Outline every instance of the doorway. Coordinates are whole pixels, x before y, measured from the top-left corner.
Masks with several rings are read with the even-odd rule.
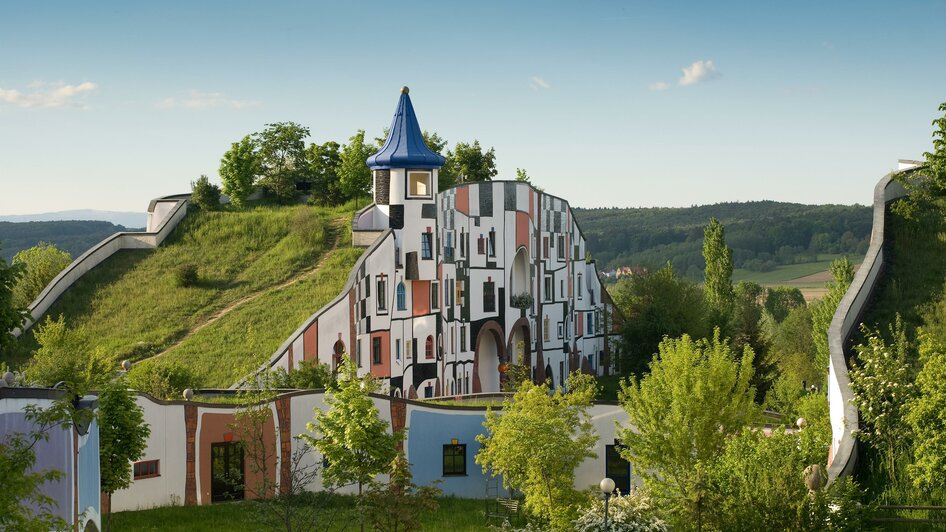
[[[244,448],[241,442],[211,443],[211,488],[212,502],[219,502],[237,500],[243,500],[245,496],[244,461]]]

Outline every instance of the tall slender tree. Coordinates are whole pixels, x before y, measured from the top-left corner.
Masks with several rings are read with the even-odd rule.
[[[232,143],[231,149],[224,153],[220,163],[219,172],[222,183],[222,190],[237,207],[243,206],[248,196],[252,194],[257,176],[260,170],[256,143],[251,136],[247,135],[238,142]]]
[[[117,490],[126,488],[130,485],[132,472],[131,463],[142,457],[147,445],[147,439],[150,434],[150,428],[144,420],[143,410],[135,401],[133,394],[125,388],[122,380],[110,382],[99,395],[99,408],[98,412],[101,480],[101,490],[107,494],[110,508],[112,494]],[[111,517],[109,516],[105,527],[106,531],[110,529]]]
[[[733,264],[732,249],[726,246],[724,226],[715,218],[711,218],[709,224],[704,228],[703,255],[706,264],[704,272],[704,294],[711,312],[715,314],[714,318],[721,320],[713,325],[718,325],[727,321],[732,306],[734,294],[732,279]]]

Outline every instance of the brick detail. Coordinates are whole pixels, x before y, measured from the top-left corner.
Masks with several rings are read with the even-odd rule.
[[[406,423],[406,403],[403,399],[391,397],[389,402],[390,406],[390,411],[392,423],[392,432],[396,432],[404,430]],[[403,440],[399,440],[397,444],[398,451],[403,452]]]
[[[279,428],[280,454],[280,493],[285,494],[289,493],[292,480],[291,475],[292,456],[291,435],[291,411],[290,398],[286,397],[282,397],[277,399],[275,404]]]
[[[186,433],[186,468],[184,504],[187,506],[197,505],[196,461],[196,437],[198,417],[197,406],[188,404],[184,406],[184,413]]]

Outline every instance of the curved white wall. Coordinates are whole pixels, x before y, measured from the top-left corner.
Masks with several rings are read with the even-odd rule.
[[[844,344],[858,326],[862,315],[884,267],[885,212],[888,203],[907,194],[903,186],[893,179],[894,171],[879,181],[874,190],[873,224],[870,247],[848,290],[839,305],[828,330],[828,339],[830,354],[828,384],[828,394],[832,434],[828,472],[829,482],[853,472],[856,456],[856,444],[852,432],[858,425],[858,411],[851,402],[852,397],[844,348]]]
[[[121,249],[143,249],[154,248],[160,245],[186,214],[186,207],[189,195],[169,196],[153,200],[149,206],[148,232],[118,232],[108,237],[78,257],[51,281],[28,308],[30,317],[22,328],[13,330],[13,336],[18,336],[41,318],[61,295],[87,272]]]

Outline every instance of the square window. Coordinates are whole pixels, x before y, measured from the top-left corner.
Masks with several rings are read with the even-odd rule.
[[[408,171],[408,197],[417,197],[428,198],[432,196],[431,179],[431,173],[423,171]]]
[[[466,475],[466,444],[447,444],[443,446],[443,476],[462,475]]]

